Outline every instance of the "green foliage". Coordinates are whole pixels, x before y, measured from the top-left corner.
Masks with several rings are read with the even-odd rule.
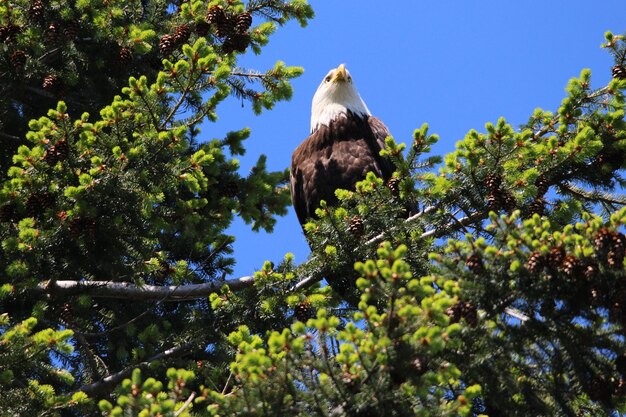
[[[162,375],[180,356],[179,368],[195,362],[209,341],[237,327],[220,318],[205,299],[179,304],[169,297],[153,301],[99,299],[84,291],[61,295],[52,290],[57,282],[102,280],[122,285],[153,286],[217,285],[232,270],[232,237],[225,232],[237,215],[255,230],[271,231],[278,215],[284,215],[289,202],[288,171],[268,172],[263,154],[250,174],[240,174],[238,156],[244,154],[250,129],[226,133],[220,138],[207,137],[199,127],[217,119],[218,106],[231,95],[249,101],[256,113],[272,108],[276,101],[292,98],[291,80],[304,70],[279,62],[264,72],[238,67],[239,56],[249,50],[259,54],[277,28],[295,18],[302,26],[314,15],[306,1],[210,1],[52,2],[13,0],[0,4],[0,136],[4,151],[0,163],[0,270],[0,312],[9,312],[16,323],[34,317],[33,340],[64,336],[63,342],[19,362],[22,385],[0,393],[1,404],[21,404],[15,399],[31,391],[43,399],[32,404],[49,405],[48,414],[59,415],[61,408],[72,404],[71,394],[83,391],[92,398],[109,397],[115,385],[135,367]],[[218,25],[208,12],[218,6],[226,19]],[[18,371],[8,367],[1,378],[8,379]],[[17,355],[23,345],[10,345],[10,355]],[[96,412],[92,401],[84,413]],[[6,322],[6,335],[15,326]],[[215,349],[217,359],[224,349]]]
[[[253,276],[223,283],[235,259],[227,229],[237,215],[255,230],[271,231],[289,203],[288,171],[268,172],[264,154],[248,175],[240,174],[238,159],[252,133],[246,128],[210,139],[200,129],[217,120],[220,104],[230,96],[249,101],[257,114],[292,96],[291,80],[303,71],[280,62],[264,72],[238,67],[239,56],[249,50],[259,54],[274,32],[291,19],[304,26],[314,13],[304,0],[130,1],[11,1],[0,4],[0,139],[7,142],[0,167],[0,415],[190,416],[195,415],[478,416],[609,416],[626,411],[625,278],[626,243],[624,198],[626,54],[625,37],[607,32],[603,46],[615,57],[612,82],[594,91],[588,69],[567,84],[565,99],[555,112],[537,109],[518,130],[502,119],[468,133],[444,159],[429,153],[437,138],[423,123],[408,146],[388,137],[383,153],[397,168],[387,183],[370,173],[352,190],[337,190],[338,206],[323,204],[304,228],[313,251],[307,263],[295,265],[291,254],[276,265],[268,260]],[[333,287],[318,284],[326,276]]]
[[[3,393],[0,397],[0,415],[42,415],[46,412],[52,412],[70,408],[79,409],[89,404],[89,400],[83,392],[76,392],[70,395],[57,392],[58,388],[71,386],[75,380],[70,371],[59,366],[47,365],[45,359],[51,355],[72,354],[73,348],[70,340],[73,335],[71,330],[54,330],[50,328],[37,330],[38,320],[32,317],[18,323],[14,322],[6,312],[0,315],[0,388]],[[32,375],[39,375],[42,380],[34,379]]]
[[[108,400],[101,400],[97,405],[104,416],[119,417],[129,415],[141,417],[154,417],[158,416],[167,417],[189,417],[193,406],[190,402],[186,402],[187,397],[193,400],[193,396],[185,386],[194,379],[194,372],[186,370],[170,368],[167,372],[168,383],[165,391],[163,383],[152,378],[143,379],[139,369],[134,370],[130,379],[125,379],[120,386],[116,405],[111,404]]]
[[[378,248],[377,259],[357,264],[356,269],[361,276],[357,284],[364,293],[358,311],[345,323],[325,309],[319,309],[315,317],[304,323],[298,321],[282,332],[274,331],[264,340],[244,325],[228,337],[237,352],[231,370],[235,385],[232,390],[210,391],[195,401],[212,403],[207,407],[212,415],[325,415],[329,412],[344,415],[416,415],[423,416],[468,415],[471,411],[471,401],[480,394],[480,386],[464,386],[460,380],[460,372],[456,365],[444,359],[446,353],[457,348],[464,325],[450,322],[445,311],[457,301],[456,295],[437,290],[430,279],[414,279],[404,259],[407,249],[404,245],[393,249],[388,242]],[[451,282],[444,285],[454,291],[459,289]]]

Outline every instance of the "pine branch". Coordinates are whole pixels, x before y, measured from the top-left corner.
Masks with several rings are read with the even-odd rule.
[[[46,294],[53,293],[58,295],[85,294],[95,298],[108,298],[144,301],[177,302],[205,298],[220,291],[223,286],[228,286],[231,291],[236,292],[253,286],[255,282],[254,276],[245,276],[218,282],[172,286],[139,285],[125,282],[97,281],[81,281],[63,280],[43,282],[31,290]],[[481,211],[460,219],[456,219],[440,228],[436,228],[422,233],[421,238],[437,237],[485,218],[487,213]],[[302,279],[292,287],[292,292],[311,286],[323,278],[321,272]],[[436,210],[437,206],[429,206],[422,211],[406,219],[404,223],[410,223]],[[382,233],[366,241],[366,245],[374,244],[384,239],[386,233]]]
[[[180,346],[173,347],[153,356],[142,362],[130,366],[97,382],[80,387],[77,391],[81,391],[92,397],[96,396],[100,393],[111,390],[123,380],[131,375],[134,369],[138,368],[142,369],[146,369],[155,361],[170,358],[184,354],[194,348],[195,344],[191,343],[187,343]]]
[[[209,297],[208,296],[213,293],[219,292],[223,286],[228,286],[233,292],[254,286],[254,279],[251,275],[219,282],[173,286],[138,285],[122,282],[100,281],[83,281],[61,280],[52,283],[44,282],[33,288],[33,291],[44,293],[51,293],[68,295],[75,294],[87,294],[96,298],[109,298],[147,301],[160,300],[177,302]]]
[[[599,190],[587,190],[572,183],[568,182],[562,182],[558,187],[567,192],[574,194],[579,197],[592,202],[601,202],[611,204],[626,205],[626,196],[622,195],[615,195],[610,193],[606,193]]]

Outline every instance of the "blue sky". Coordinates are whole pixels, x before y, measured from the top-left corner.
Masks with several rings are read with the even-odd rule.
[[[569,78],[579,75],[581,68],[591,68],[594,87],[600,87],[610,79],[611,57],[600,48],[605,30],[621,33],[626,32],[626,5],[623,0],[607,0],[596,3],[581,0],[543,1],[434,1],[310,0],[317,15],[304,30],[294,22],[278,30],[261,56],[245,56],[241,64],[260,70],[268,69],[278,60],[305,68],[305,73],[293,82],[294,96],[290,102],[279,103],[274,110],[255,116],[250,107],[232,98],[218,110],[220,120],[202,129],[207,137],[220,137],[227,131],[249,126],[253,132],[247,143],[247,153],[241,160],[242,172],[246,173],[262,153],[267,155],[269,169],[278,170],[289,166],[292,151],[308,135],[311,99],[320,82],[329,69],[345,62],[370,111],[385,122],[398,142],[411,142],[413,130],[428,122],[432,133],[440,134],[440,142],[432,152],[442,155],[454,149],[454,144],[471,129],[482,131],[486,122],[494,122],[502,116],[515,126],[524,123],[536,107],[555,111],[564,96],[564,88]],[[234,247],[237,263],[233,277],[251,274],[267,260],[280,261],[287,251],[295,254],[297,263],[306,261],[309,250],[292,208],[288,216],[279,218],[274,233],[255,233],[238,220],[229,231],[237,237]]]

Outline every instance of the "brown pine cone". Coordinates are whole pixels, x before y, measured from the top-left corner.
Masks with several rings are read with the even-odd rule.
[[[536,198],[529,204],[528,209],[529,217],[532,217],[532,215],[537,214],[541,216],[545,213],[545,207],[546,201],[542,198]]]
[[[301,322],[306,323],[310,319],[314,317],[314,310],[311,305],[311,303],[307,301],[303,301],[297,305],[294,309],[294,315],[297,320]]]
[[[49,43],[54,44],[58,42],[59,38],[59,28],[57,23],[53,22],[52,23],[51,22],[46,30],[46,38],[48,42]]]
[[[358,237],[362,235],[364,231],[364,224],[363,219],[360,215],[356,215],[351,218],[349,223],[348,230],[354,235]]]
[[[213,5],[215,6],[210,7],[207,13],[206,18],[207,23],[212,24],[216,24],[225,19],[226,15],[222,7],[218,5]]]
[[[133,58],[131,49],[128,47],[125,46],[121,47],[118,53],[117,60],[119,66],[123,67],[127,66],[132,62],[132,58]]]
[[[397,177],[391,177],[387,182],[387,186],[390,190],[393,196],[398,196],[399,192],[399,185],[401,180]]]
[[[622,65],[615,65],[612,69],[612,74],[613,78],[622,79],[626,79],[626,66]]]
[[[476,275],[482,274],[485,270],[482,258],[479,254],[475,253],[467,257],[465,264],[470,271]]]
[[[37,193],[34,193],[28,197],[25,203],[27,216],[35,218],[39,215],[46,209],[53,205],[53,197],[50,193],[46,192],[41,192]]]
[[[534,274],[541,272],[547,265],[545,256],[538,252],[533,252],[529,257],[526,264],[526,269],[530,272]]]
[[[558,246],[560,247],[551,248],[551,249],[548,256],[548,260],[550,264],[555,265],[560,265],[563,261],[565,257],[566,253],[564,249],[565,248]]]
[[[175,41],[178,45],[186,43],[189,39],[191,34],[191,29],[188,24],[182,24],[176,28],[173,36]]]
[[[164,34],[161,38],[159,42],[159,48],[160,52],[162,55],[167,57],[171,55],[175,48],[175,44],[176,44],[175,40],[173,36],[168,34]]]
[[[72,41],[76,39],[78,35],[79,31],[79,24],[75,21],[69,21],[64,25],[63,32],[64,36],[69,40]]]
[[[607,228],[604,227],[599,229],[595,236],[594,241],[594,245],[596,249],[600,251],[607,250],[611,244],[613,240],[613,232]]]
[[[15,69],[15,70],[20,71],[22,70],[26,62],[27,58],[27,57],[26,53],[22,50],[16,50],[11,53],[10,58],[11,63]]]
[[[236,22],[235,28],[236,28],[237,33],[244,34],[251,27],[252,21],[252,17],[250,13],[248,12],[244,12],[237,15],[235,20]]]
[[[42,88],[47,91],[55,93],[60,91],[62,86],[62,82],[59,76],[55,74],[48,74],[44,79],[42,83]]]
[[[45,6],[42,0],[34,0],[31,4],[31,5],[28,12],[29,13],[29,17],[34,21],[38,22],[42,22],[44,17]]]
[[[502,178],[500,174],[494,173],[489,173],[485,179],[485,183],[488,190],[493,193],[500,189],[501,184],[502,182]]]
[[[581,276],[583,271],[582,270],[582,266],[580,260],[576,257],[572,255],[566,255],[561,263],[561,267],[565,275],[569,277],[576,278]]]

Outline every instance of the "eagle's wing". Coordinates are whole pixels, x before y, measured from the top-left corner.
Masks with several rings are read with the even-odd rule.
[[[290,171],[291,194],[295,211],[301,224],[305,223],[307,219],[313,216],[322,199],[331,205],[336,203],[335,190],[339,188],[353,190],[357,182],[363,180],[370,170],[387,182],[394,172],[394,165],[389,159],[380,155],[380,151],[385,147],[385,138],[390,135],[389,131],[379,119],[370,116],[365,124],[363,119],[344,119],[329,126],[322,126],[297,147],[293,154]]]
[[[388,136],[392,135],[384,123],[379,119],[373,116],[369,116],[368,121],[375,142],[370,144],[371,150],[376,160],[380,173],[381,178],[386,181],[390,178],[395,170],[395,166],[388,158],[380,156],[380,151],[386,147],[385,140]]]
[[[304,224],[309,217],[307,213],[306,200],[304,194],[304,180],[302,170],[300,167],[302,163],[306,164],[307,162],[302,160],[302,154],[296,151],[293,156],[290,171],[290,179],[291,195],[294,208],[300,224]]]

